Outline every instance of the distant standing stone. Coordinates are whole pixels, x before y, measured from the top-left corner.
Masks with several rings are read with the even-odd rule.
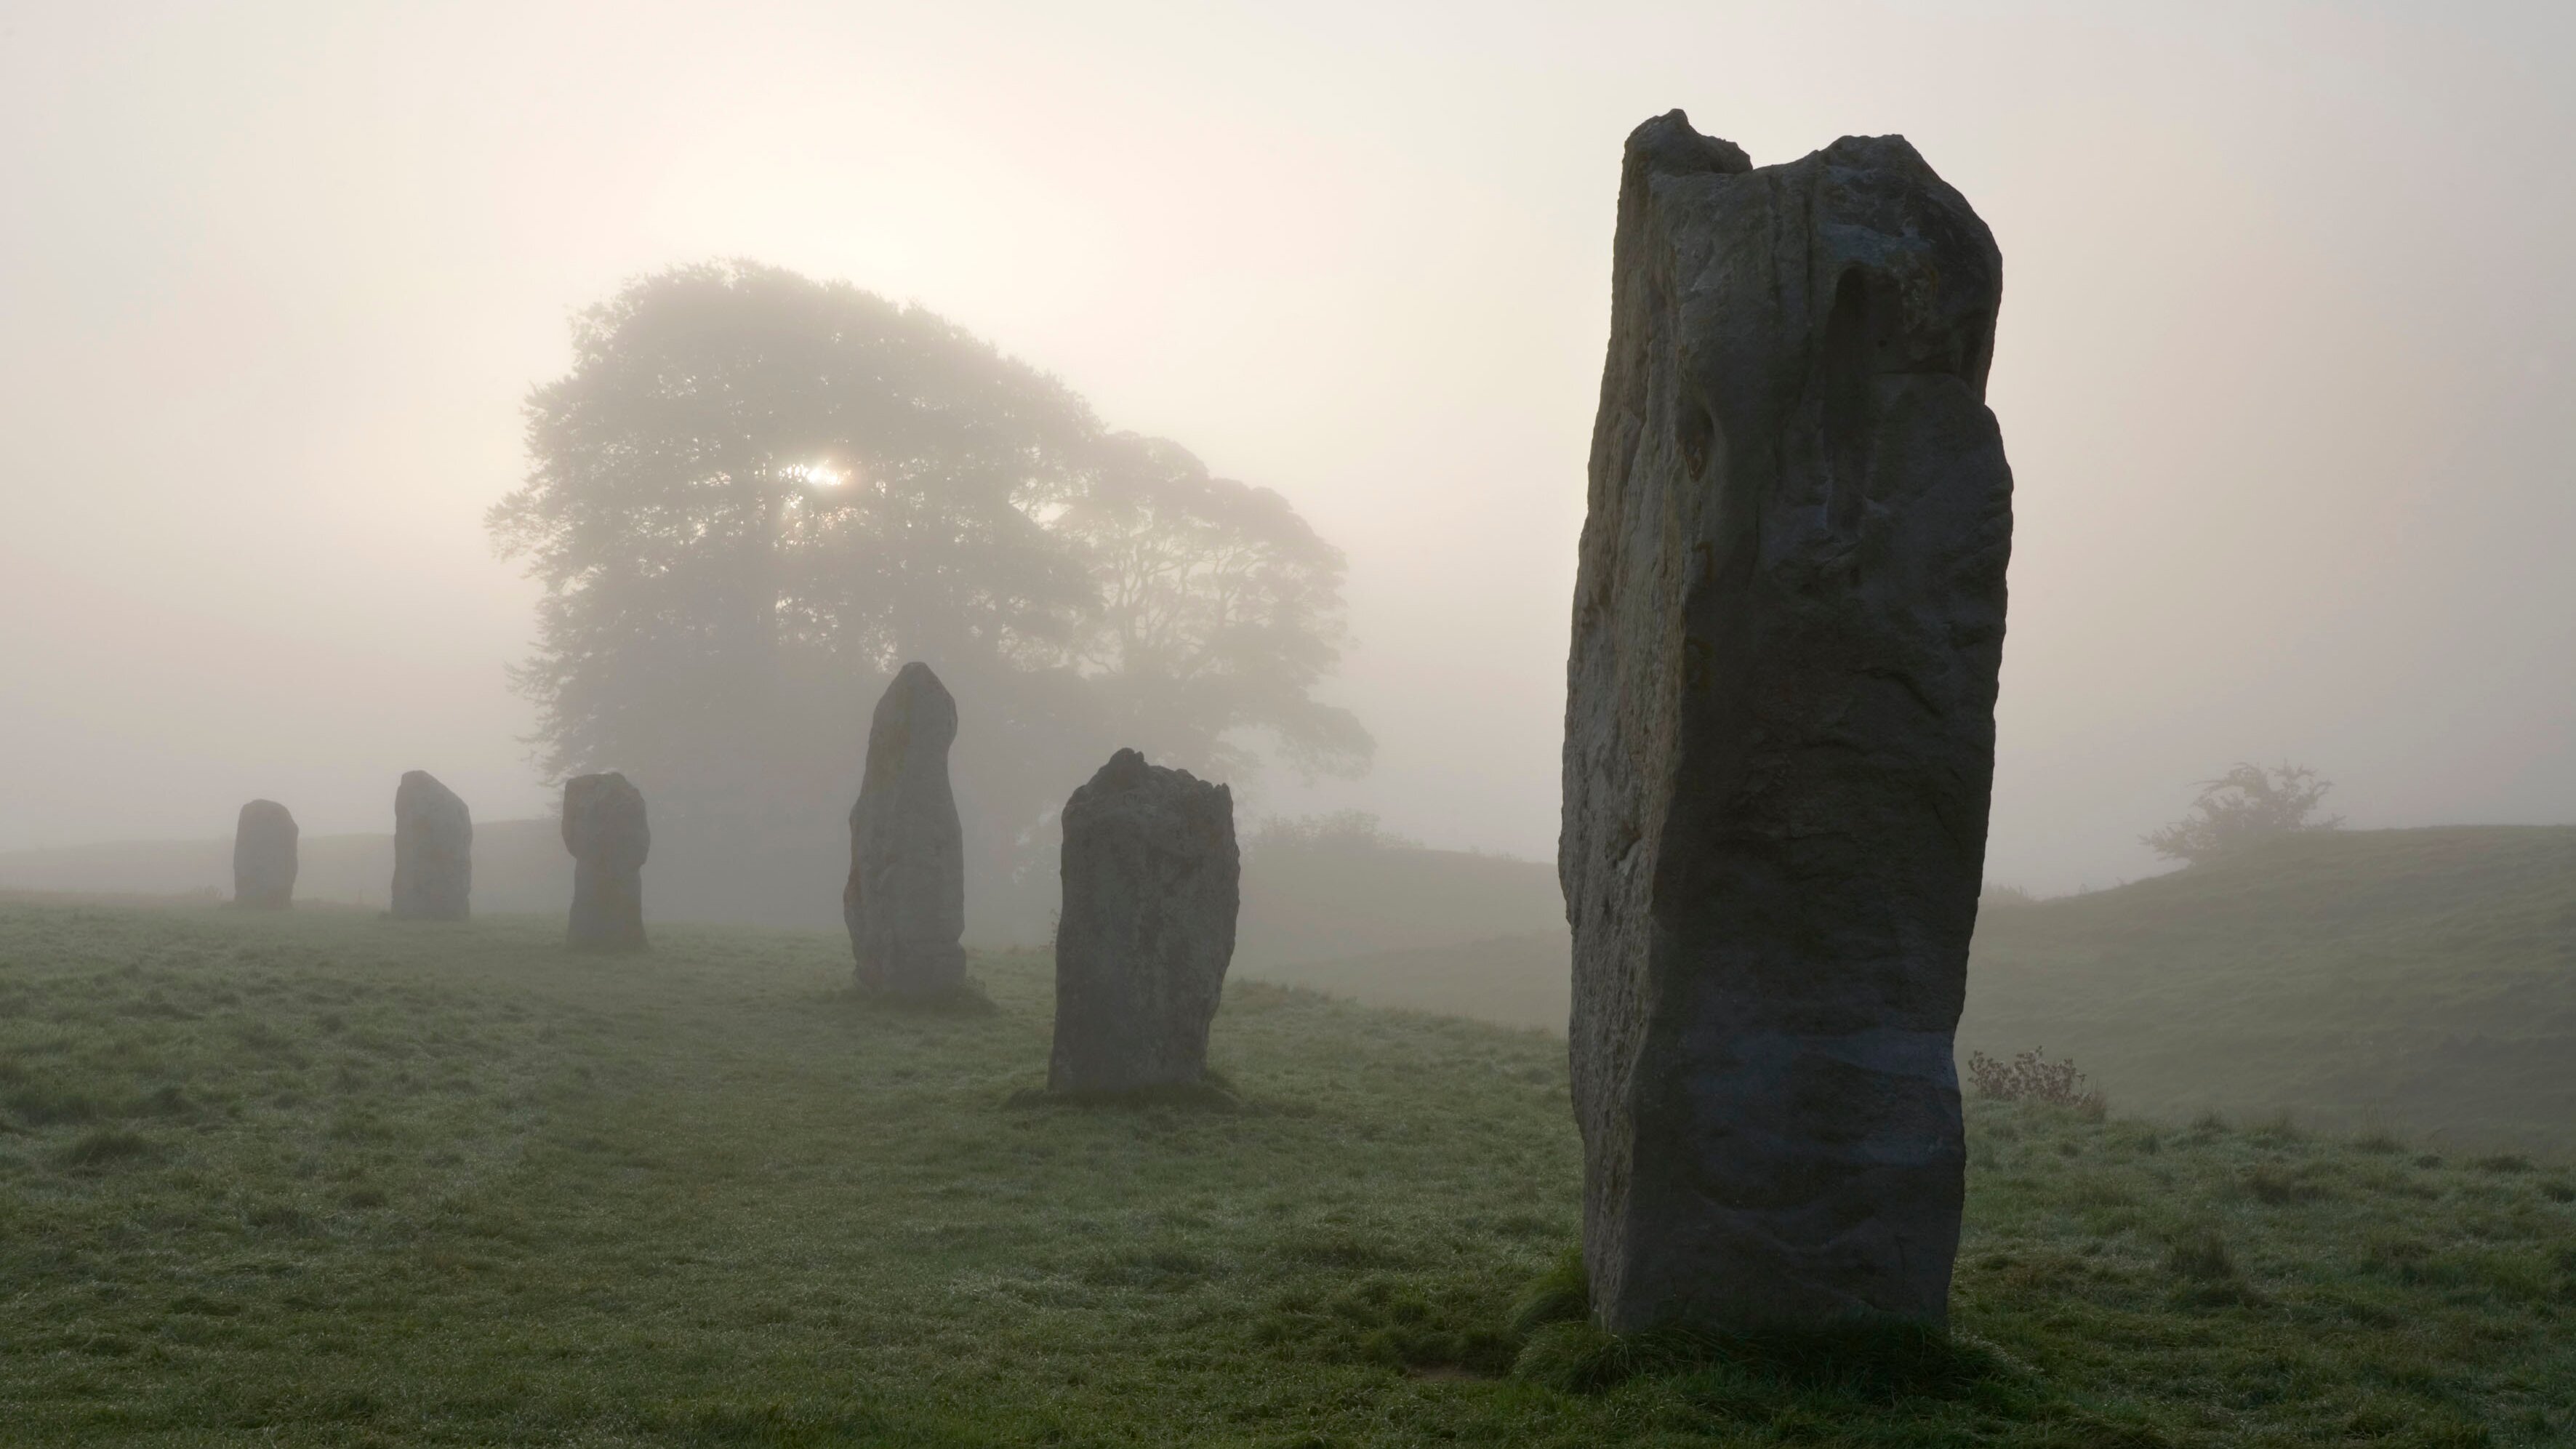
[[[394,867],[390,914],[396,918],[459,921],[469,918],[472,824],[464,801],[427,772],[414,770],[402,775],[395,799]]]
[[[239,812],[233,854],[236,906],[283,910],[290,906],[298,868],[299,827],[286,807],[276,802],[262,799],[246,803]]]
[[[963,982],[964,867],[962,829],[948,770],[948,755],[959,725],[955,701],[927,665],[915,661],[902,666],[873,713],[861,790],[850,815],[851,865],[842,903],[860,986],[907,996],[935,995]]]
[[[622,774],[612,772],[575,777],[566,783],[562,819],[563,840],[577,862],[567,944],[576,949],[608,951],[642,950],[646,944],[642,920],[640,871],[650,851],[650,837],[643,796]]]
[[[1195,1084],[1203,1077],[1208,1035],[1235,942],[1240,872],[1230,790],[1176,769],[1150,766],[1137,751],[1123,749],[1070,797],[1062,813],[1062,904],[1055,945],[1057,998],[1049,1089],[1070,1094],[1122,1093],[1153,1086]]]
[[[1696,133],[1678,110],[1640,126],[1627,141],[1614,242],[1611,324],[1576,585],[1563,761],[1560,877],[1574,940],[1573,1089],[1586,1155],[1585,1253],[1595,1318],[1613,1332],[1670,1322],[1712,1330],[1821,1326],[1858,1315],[1943,1322],[1961,1222],[1965,1150],[1952,1053],[1986,845],[2011,517],[2011,477],[1985,393],[2000,294],[2001,257],[1985,224],[1901,137],[1847,138],[1795,162],[1756,170],[1738,147]]]

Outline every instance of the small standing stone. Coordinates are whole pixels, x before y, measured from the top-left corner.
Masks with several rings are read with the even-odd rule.
[[[262,799],[246,803],[239,813],[233,853],[235,905],[263,909],[288,909],[298,871],[299,828],[288,809],[278,802]]]
[[[566,783],[562,819],[562,839],[577,863],[567,942],[574,949],[608,951],[642,950],[646,944],[642,920],[640,871],[650,851],[650,835],[643,796],[622,774],[612,772],[575,777]]]
[[[1062,904],[1055,944],[1057,1002],[1049,1090],[1078,1095],[1122,1093],[1155,1086],[1196,1084],[1203,1077],[1208,1035],[1236,939],[1240,868],[1229,789],[1175,769],[1150,766],[1137,751],[1123,749],[1070,797],[1062,813]]]
[[[927,665],[913,661],[902,667],[874,710],[861,791],[850,815],[851,867],[844,894],[844,913],[860,986],[907,996],[929,996],[953,989],[963,982],[964,869],[962,828],[949,776],[948,753],[958,729],[956,702]]]
[[[469,918],[472,825],[469,811],[462,799],[426,772],[414,770],[403,774],[395,798],[394,870],[391,889],[391,916],[402,919],[462,921]]]

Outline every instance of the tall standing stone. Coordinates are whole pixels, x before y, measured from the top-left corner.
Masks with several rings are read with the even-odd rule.
[[[1560,874],[1574,937],[1573,1084],[1586,1155],[1586,1251],[1595,1317],[1614,1332],[1670,1321],[1720,1330],[1818,1324],[1857,1314],[1943,1322],[1963,1200],[1964,1142],[1952,1051],[1983,868],[2011,521],[2009,469],[1984,394],[1999,298],[2001,258],[1985,225],[1900,137],[1846,138],[1797,162],[1755,170],[1736,146],[1697,134],[1678,110],[1639,127],[1626,146],[1615,239],[1611,337],[1592,447],[1569,665]]]
[[[561,829],[565,845],[575,859],[574,892],[569,921],[568,944],[575,949],[609,951],[642,950],[646,944],[641,911],[641,868],[649,855],[650,837],[643,796],[623,775],[614,772],[576,777],[566,782]]]
[[[469,918],[472,828],[469,810],[462,799],[426,772],[414,770],[402,775],[395,798],[394,868],[390,896],[390,915],[402,919],[461,921]]]
[[[962,828],[949,776],[948,755],[959,725],[955,701],[927,665],[915,661],[902,667],[874,710],[860,794],[850,814],[851,867],[842,902],[860,986],[908,996],[936,995],[963,983],[964,867]]]
[[[290,906],[298,868],[299,827],[286,807],[274,801],[262,799],[246,803],[239,812],[232,856],[236,906],[266,909],[285,909]]]
[[[1234,947],[1241,877],[1230,790],[1176,769],[1150,766],[1135,750],[1122,749],[1070,798],[1062,811],[1062,902],[1056,938],[1056,1012],[1048,1088],[1070,1094],[1122,1093],[1153,1086],[1196,1084],[1204,1074],[1208,1034]]]

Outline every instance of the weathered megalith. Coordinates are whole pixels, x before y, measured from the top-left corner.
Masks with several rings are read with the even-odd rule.
[[[261,799],[246,803],[239,812],[232,858],[235,883],[234,903],[238,906],[267,909],[284,909],[290,907],[298,866],[299,829],[289,810],[277,802]]]
[[[902,667],[874,710],[860,794],[850,814],[851,866],[842,902],[860,986],[907,996],[934,996],[963,982],[964,866],[962,829],[948,770],[948,754],[959,724],[955,701],[927,665],[915,661]]]
[[[576,862],[573,894],[567,941],[573,949],[607,951],[642,950],[646,944],[641,911],[641,868],[649,855],[650,837],[643,796],[621,773],[576,776],[565,784],[561,834]]]
[[[1985,851],[2012,488],[1996,423],[1983,401],[1999,296],[2001,258],[1985,225],[1901,137],[1847,138],[1796,162],[1756,170],[1733,144],[1696,134],[1678,110],[1639,127],[1627,142],[1615,234],[1612,330],[1591,453],[1569,664],[1559,871],[1574,937],[1573,1086],[1586,1155],[1585,1254],[1596,1318],[1614,1332],[1670,1322],[1723,1331],[1879,1316],[1942,1323],[1960,1224],[1965,1146],[1952,1054]]]
[[[462,799],[426,772],[414,770],[402,775],[395,798],[394,868],[390,896],[390,915],[402,919],[461,921],[469,918],[472,828],[469,810]]]
[[[1070,798],[1062,811],[1062,900],[1055,944],[1057,1002],[1048,1089],[1078,1095],[1125,1093],[1148,1087],[1197,1084],[1203,1077],[1208,1036],[1234,946],[1241,872],[1229,789],[1175,769],[1151,766],[1134,750],[1122,749]]]

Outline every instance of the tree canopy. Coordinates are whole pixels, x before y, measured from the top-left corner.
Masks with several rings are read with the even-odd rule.
[[[1343,558],[1274,491],[1216,477],[1180,444],[1105,429],[1077,393],[926,310],[764,265],[728,263],[680,267],[640,279],[574,319],[572,370],[534,390],[527,405],[528,478],[486,516],[496,546],[544,584],[534,652],[514,677],[539,708],[540,760],[552,774],[617,767],[642,781],[663,818],[746,827],[846,810],[875,693],[904,660],[929,662],[961,701],[958,784],[972,835],[999,864],[1115,746],[1227,778],[1253,767],[1261,740],[1298,770],[1357,773],[1372,747],[1356,717],[1313,697],[1341,656]]]

